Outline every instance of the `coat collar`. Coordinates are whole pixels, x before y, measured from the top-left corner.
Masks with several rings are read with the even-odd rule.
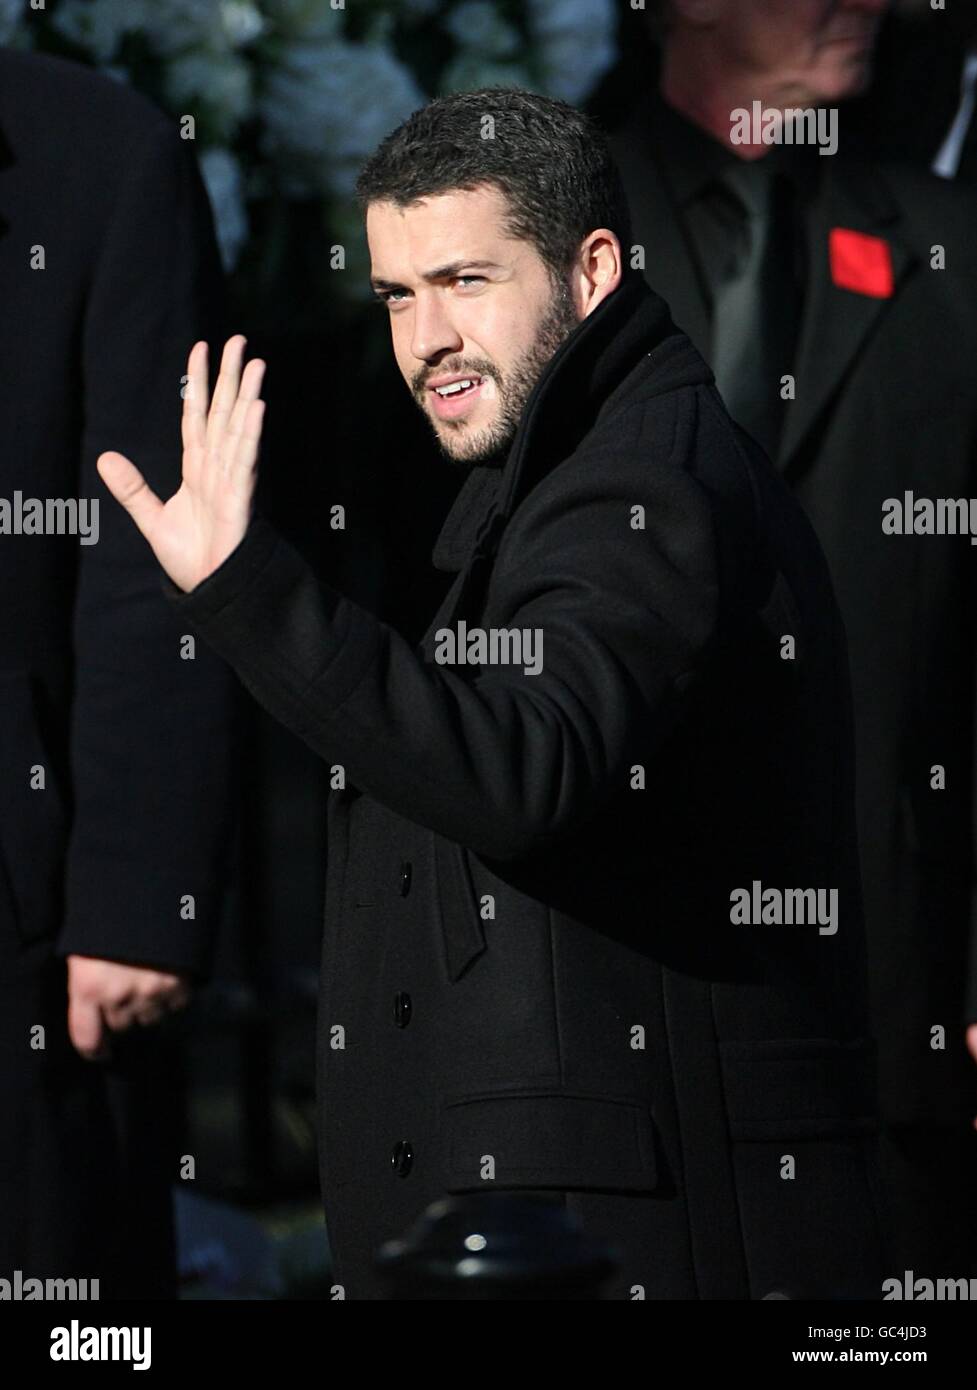
[[[432,562],[440,571],[459,572],[474,552],[491,553],[505,521],[523,496],[556,464],[569,455],[594,423],[602,407],[640,360],[677,333],[665,302],[635,273],[629,273],[616,291],[574,329],[547,364],[527,403],[510,450],[502,467],[476,466],[469,473],[448,513],[432,552]],[[692,352],[699,379],[710,380],[712,375],[684,337],[675,336],[676,353],[666,353],[660,362],[658,390],[666,390],[676,383],[676,373],[688,380]]]
[[[450,573],[460,571],[474,548],[484,524],[494,512],[498,497],[502,468],[497,466],[477,465],[469,471],[446,516],[432,552],[432,564],[439,570]]]

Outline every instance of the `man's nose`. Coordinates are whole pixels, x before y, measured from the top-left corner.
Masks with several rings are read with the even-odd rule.
[[[411,353],[418,360],[430,361],[447,352],[461,352],[463,339],[454,326],[436,290],[417,292],[415,299],[411,345]]]

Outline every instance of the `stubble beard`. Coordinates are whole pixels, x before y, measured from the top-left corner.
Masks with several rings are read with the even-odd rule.
[[[482,378],[495,393],[499,408],[493,423],[474,433],[464,421],[440,421],[435,424],[425,410],[443,457],[452,465],[468,469],[477,465],[497,465],[504,462],[516,433],[526,404],[539,378],[557,350],[579,323],[568,285],[563,279],[554,279],[553,295],[533,342],[509,371],[503,374],[492,360],[469,358],[449,370],[468,371]]]

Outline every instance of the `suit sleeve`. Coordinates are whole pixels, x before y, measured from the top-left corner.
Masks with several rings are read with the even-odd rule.
[[[534,675],[515,665],[448,669],[323,582],[258,513],[241,543],[218,570],[186,595],[164,578],[163,587],[175,605],[232,665],[260,704],[330,763],[343,765],[348,780],[391,809],[491,859],[512,860],[544,847],[574,830],[625,784],[633,760],[669,729],[683,677],[696,668],[714,631],[716,602],[714,541],[709,500],[682,467],[636,467],[632,452],[570,459],[532,492],[505,529],[490,590],[499,626],[542,634],[542,670]],[[631,530],[631,506],[644,505],[648,529]]]
[[[168,498],[180,484],[181,379],[192,342],[223,332],[222,287],[210,211],[192,151],[167,120],[153,117],[133,140],[98,255],[85,312],[81,349],[83,420],[79,494],[100,499],[98,544],[81,546],[74,626],[75,681],[71,736],[73,817],[66,869],[66,913],[58,950],[145,964],[204,976],[210,968],[232,801],[235,682],[225,663],[199,642],[191,659],[188,629],[160,593],[157,565],[127,516],[108,494],[94,467],[99,452],[111,448],[132,457],[158,494]]]

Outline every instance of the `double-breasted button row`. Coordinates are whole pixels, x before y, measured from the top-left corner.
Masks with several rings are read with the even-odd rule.
[[[411,1143],[406,1140],[400,1140],[394,1146],[391,1156],[392,1167],[398,1176],[407,1177],[413,1165],[413,1153]],[[397,1027],[406,1028],[410,1021],[412,1012],[412,1003],[410,995],[405,991],[398,991],[394,997],[394,1020]],[[408,860],[401,861],[399,886],[401,896],[406,897],[410,891],[412,879],[412,863]]]

